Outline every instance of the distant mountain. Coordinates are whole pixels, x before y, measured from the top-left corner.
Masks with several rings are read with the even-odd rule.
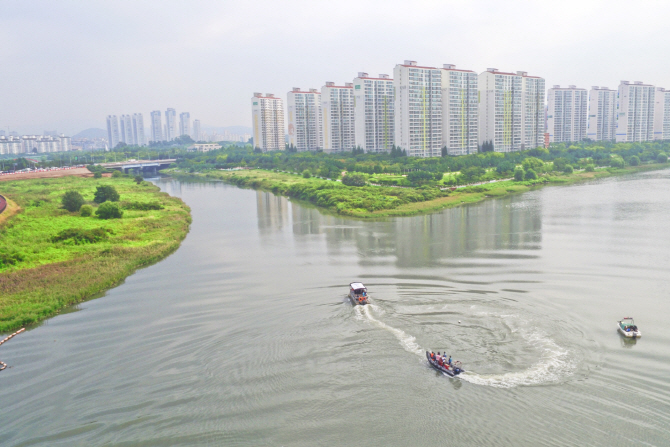
[[[80,132],[71,138],[81,138],[94,139],[107,138],[107,134],[106,130],[98,128],[90,128]]]

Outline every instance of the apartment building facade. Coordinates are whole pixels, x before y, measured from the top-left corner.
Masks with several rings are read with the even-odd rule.
[[[489,68],[484,72],[480,73],[478,77],[479,107],[479,145],[491,142],[495,152],[509,152],[523,150],[523,139],[523,78],[520,74],[508,72],[501,72],[495,68]]]
[[[588,98],[586,89],[581,88],[571,85],[566,88],[562,88],[558,85],[554,85],[548,92],[547,97],[547,131],[550,143],[573,142],[578,142],[583,140],[586,136],[587,130]]]
[[[456,69],[454,64],[444,64],[441,75],[442,109],[442,147],[446,147],[447,155],[463,155],[478,153],[478,123],[479,119],[478,82],[478,75],[473,71]]]
[[[357,77],[353,80],[355,136],[355,146],[363,149],[366,153],[370,152],[375,153],[390,152],[395,143],[395,126],[394,89],[393,80],[386,74],[380,74],[378,78],[370,77],[367,73],[359,72]]]
[[[616,140],[617,118],[617,91],[606,87],[593,86],[589,93],[587,138],[596,141],[608,141],[612,142]]]
[[[287,95],[288,133],[288,142],[290,147],[295,147],[297,151],[314,151],[323,149],[324,145],[323,140],[323,128],[321,94],[317,89],[311,89],[304,91],[298,87],[294,87]]]
[[[394,69],[395,113],[395,145],[406,151],[408,156],[425,157],[441,157],[442,139],[442,70],[434,67],[428,67],[418,66],[416,61],[405,60],[403,64],[396,65]]]
[[[164,141],[163,136],[163,130],[162,117],[161,112],[157,110],[158,111],[152,111],[150,115],[151,119],[151,127],[152,141],[157,142]]]
[[[194,141],[201,141],[203,137],[201,131],[201,123],[199,119],[195,119],[193,122],[193,133],[192,137]]]
[[[190,112],[184,112],[179,115],[180,120],[179,121],[179,136],[185,135],[187,136],[191,136]]]
[[[23,154],[46,153],[72,151],[71,141],[70,137],[61,134],[60,136],[47,135],[43,136],[37,136],[25,135],[21,137],[15,136],[0,136],[0,155],[13,154]]]
[[[283,101],[279,98],[269,93],[265,95],[261,93],[254,93],[252,101],[253,144],[256,148],[260,148],[262,151],[285,150],[284,112]]]
[[[621,81],[618,90],[618,100],[616,142],[636,142],[653,141],[654,135],[655,87],[651,85],[638,81],[631,84],[629,81]]]
[[[654,127],[654,140],[670,140],[670,90],[661,87],[657,87],[655,93]]]
[[[129,115],[121,115],[120,120],[120,130],[119,137],[120,141],[128,145],[136,145],[133,134],[132,117]]]
[[[109,147],[112,148],[116,147],[120,141],[120,133],[118,117],[115,115],[108,115],[106,119],[107,123],[107,127],[108,141]]]
[[[521,150],[529,149],[533,149],[544,145],[545,117],[545,79],[535,76],[528,76],[527,72],[517,70],[517,74],[521,76],[522,80],[522,143]]]
[[[145,131],[142,113],[136,113],[132,115],[132,128],[133,132],[134,144],[141,146],[146,146]]]
[[[322,87],[321,91],[323,142],[324,151],[330,153],[337,152],[350,151],[355,148],[355,137],[353,83],[347,83],[343,86],[337,86],[332,82],[326,82],[326,85]]]

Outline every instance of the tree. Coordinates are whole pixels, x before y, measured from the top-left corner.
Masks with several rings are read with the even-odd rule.
[[[98,203],[102,203],[107,201],[114,202],[119,201],[120,196],[114,187],[110,185],[104,185],[102,186],[98,186],[94,195],[94,202]]]
[[[103,219],[122,218],[123,212],[117,203],[107,202],[103,202],[98,208],[95,213],[99,218]]]
[[[411,183],[417,185],[424,184],[435,179],[434,174],[426,171],[411,171],[407,176],[407,180]]]
[[[517,168],[514,173],[514,180],[517,181],[522,181],[524,180],[525,172],[523,169],[524,168]]]
[[[566,174],[571,174],[575,171],[574,170],[573,166],[568,164],[564,167],[563,172]]]
[[[612,157],[610,161],[610,166],[614,168],[623,168],[624,166],[624,160],[619,157]]]
[[[630,166],[637,166],[640,164],[640,160],[639,157],[635,156],[631,156],[628,160],[628,162]]]
[[[662,153],[659,153],[656,159],[657,162],[660,163],[665,163],[668,161],[668,157],[665,153],[661,152]]]
[[[447,155],[447,150],[446,146],[444,147],[442,147],[441,151],[441,155],[442,157],[446,157]]]
[[[586,172],[594,172],[595,170],[595,165],[591,164],[588,164],[585,169]]]
[[[342,179],[342,184],[349,186],[354,186],[358,187],[365,186],[366,182],[366,177],[362,174],[351,174],[347,173]]]
[[[538,177],[536,173],[533,169],[529,169],[525,172],[524,179],[527,180],[534,180]]]
[[[541,160],[535,157],[528,157],[523,160],[522,165],[522,166],[526,171],[531,170],[541,170],[544,166],[544,162]]]
[[[557,171],[563,171],[568,163],[568,159],[560,157],[555,159],[554,158],[553,164],[554,170]]]
[[[95,171],[93,177],[97,179],[100,178],[102,178],[102,172],[100,171]]]
[[[123,176],[122,172],[117,170],[114,170],[112,174],[112,178],[118,178]]]
[[[82,195],[78,191],[70,190],[65,193],[62,198],[61,203],[65,209],[71,212],[75,212],[79,210],[85,201]]]
[[[141,184],[144,179],[143,178],[141,175],[136,175],[134,178],[134,180],[138,185]]]
[[[84,217],[92,216],[91,215],[93,211],[93,210],[92,206],[88,205],[82,205],[79,211],[81,216]]]
[[[303,178],[309,179],[312,176],[310,171],[307,169],[305,169],[302,173]]]
[[[484,141],[481,146],[480,148],[480,152],[485,153],[490,152],[494,152],[494,145],[492,141],[490,140],[488,141]]]

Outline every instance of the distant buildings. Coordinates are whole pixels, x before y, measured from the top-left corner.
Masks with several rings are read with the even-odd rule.
[[[121,115],[120,122],[115,114],[107,116],[107,131],[109,148],[115,148],[120,142],[129,145],[145,146],[143,117],[141,113],[136,113],[132,115]]]
[[[355,146],[361,148],[367,153],[390,152],[395,143],[395,116],[393,80],[387,74],[381,74],[376,78],[370,77],[367,73],[359,72],[357,77],[353,81],[355,134],[354,139]]]
[[[497,68],[489,68],[478,76],[479,104],[479,144],[492,143],[494,152],[509,152],[522,150],[523,136],[522,132],[523,124],[523,78],[520,74],[500,72]]]
[[[150,117],[151,115],[151,126],[152,142],[159,142],[163,141],[163,128],[161,116],[161,112],[157,110],[151,112]]]
[[[343,86],[337,86],[332,82],[326,82],[326,85],[322,87],[321,94],[323,141],[323,148],[325,152],[337,152],[350,151],[354,149],[355,145],[354,108],[353,83],[347,83]]]
[[[577,142],[581,141],[586,137],[587,125],[587,89],[579,88],[573,85],[563,88],[556,85],[548,90],[547,101],[547,132],[549,133],[550,143],[571,142]]]
[[[617,142],[637,142],[650,141],[654,139],[654,120],[655,98],[655,87],[641,82],[637,81],[632,84],[627,81],[621,81],[618,90],[618,109],[616,139]]]
[[[165,126],[165,133],[164,135],[167,142],[171,141],[175,139],[178,135],[176,135],[177,130],[176,123],[176,111],[172,108],[168,108],[165,112],[165,117],[166,121]]]
[[[120,130],[119,137],[120,141],[128,145],[136,144],[134,142],[132,126],[132,119],[130,115],[121,115],[120,124]]]
[[[397,64],[394,69],[395,111],[395,145],[406,151],[408,156],[425,157],[436,157],[441,156],[442,141],[442,97],[441,70],[433,67],[419,67],[415,61],[404,60],[404,64]]]
[[[187,151],[192,152],[208,152],[212,150],[216,150],[221,148],[221,144],[211,143],[205,143],[201,144],[197,143],[192,145],[187,148]]]
[[[145,146],[146,144],[144,123],[143,120],[143,115],[140,113],[136,113],[132,115],[133,138],[133,144],[140,146]]]
[[[442,104],[442,147],[446,147],[447,155],[463,155],[478,153],[478,121],[479,111],[478,88],[478,75],[473,71],[456,69],[454,64],[444,64],[441,74]]]
[[[670,140],[670,90],[659,87],[657,87],[655,94],[654,126],[654,139],[659,140]]]
[[[294,147],[298,151],[311,151],[322,150],[324,146],[323,139],[323,128],[321,94],[317,89],[310,89],[307,91],[302,91],[299,87],[295,87],[287,94],[288,134],[288,141],[289,147]]]
[[[191,136],[190,116],[190,112],[182,112],[184,113],[180,113],[179,134],[179,136],[185,135],[187,136]]]
[[[589,93],[588,119],[587,138],[596,141],[608,141],[612,142],[616,140],[617,118],[617,91],[604,87],[593,86]]]
[[[271,94],[254,93],[252,101],[253,140],[255,148],[259,148],[263,151],[278,150],[285,150],[285,144],[284,115],[283,101]]]
[[[197,142],[198,141],[202,141],[203,137],[201,133],[201,124],[199,119],[195,119],[193,123],[193,130],[192,139]]]
[[[20,137],[16,136],[0,136],[0,155],[11,154],[31,154],[57,152],[72,151],[71,138],[64,135],[56,136],[48,135],[46,136],[24,136]]]
[[[521,150],[532,149],[543,146],[545,125],[545,79],[535,76],[528,76],[526,71],[517,71],[517,75],[521,75],[522,81],[522,143]]]
[[[119,124],[118,119],[116,115],[107,115],[107,127],[108,141],[111,149],[112,148],[116,147],[120,141],[120,137]]]

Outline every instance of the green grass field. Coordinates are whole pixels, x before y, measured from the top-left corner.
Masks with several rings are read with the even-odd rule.
[[[190,210],[181,200],[160,192],[156,186],[146,182],[138,185],[130,178],[93,178],[66,177],[54,179],[9,181],[0,184],[0,193],[14,202],[21,208],[19,213],[5,221],[0,227],[0,332],[9,331],[24,325],[34,323],[55,314],[65,306],[82,301],[115,285],[139,267],[158,261],[176,249],[187,234],[190,221]],[[121,207],[138,202],[159,202],[164,208],[160,210],[140,211],[125,208],[123,218],[104,220],[94,216],[82,217],[77,213],[71,213],[61,208],[61,197],[68,190],[78,190],[88,203],[97,206],[92,201],[95,189],[100,185],[113,185],[119,193]],[[95,243],[76,244],[73,239],[53,243],[53,238],[63,230],[73,229],[92,230],[101,228],[107,230],[108,238]]]

